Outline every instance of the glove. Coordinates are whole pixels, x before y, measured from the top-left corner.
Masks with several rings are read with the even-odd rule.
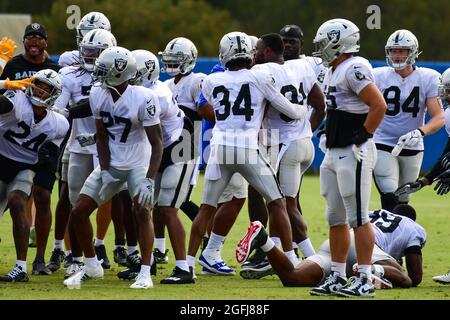
[[[69,110],[66,108],[59,108],[55,106],[54,106],[50,108],[50,110],[56,113],[58,113],[62,115],[66,118],[69,118]]]
[[[102,170],[101,173],[102,186],[99,192],[99,196],[101,199],[105,199],[106,196],[108,192],[107,192],[111,185],[120,181],[120,179],[117,179],[112,176],[109,172],[108,170]]]
[[[447,169],[447,170],[434,179],[438,181],[434,189],[437,193],[439,195],[443,195],[447,194],[450,190],[450,169]]]
[[[441,162],[441,166],[446,170],[450,169],[450,152],[447,153],[442,157]]]
[[[77,136],[76,135],[76,139],[79,143],[81,147],[85,147],[87,146],[94,145],[96,142],[96,135],[94,134],[81,134]]]
[[[414,182],[409,182],[404,184],[401,186],[394,192],[395,196],[407,195],[408,194],[414,193],[418,191],[424,187],[424,184],[422,180],[418,180]]]
[[[8,79],[0,81],[0,88],[8,90],[22,90],[22,91],[26,89],[26,87],[32,87],[34,86],[32,78],[25,78],[27,79],[15,80],[10,80]]]
[[[398,143],[402,143],[406,147],[414,147],[418,145],[423,139],[424,134],[422,130],[418,129],[416,129],[403,135],[399,138]]]
[[[352,143],[356,145],[361,145],[367,141],[368,139],[373,137],[373,135],[368,132],[364,126],[362,126],[352,137]]]
[[[151,207],[153,203],[154,193],[154,182],[153,180],[149,178],[145,178],[141,184],[139,191],[139,195],[138,202],[142,207],[147,207],[145,208]]]
[[[0,41],[0,59],[5,60],[3,61],[8,62],[14,54],[16,50],[17,46],[13,40],[6,37],[3,37]]]
[[[367,151],[365,143],[362,144],[358,146],[356,144],[352,145],[352,150],[355,157],[358,162],[359,162],[363,161],[366,155],[366,151]]]

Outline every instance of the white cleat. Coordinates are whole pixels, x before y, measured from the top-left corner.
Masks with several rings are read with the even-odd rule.
[[[104,275],[104,271],[100,263],[95,267],[93,268],[89,268],[86,266],[84,267],[79,271],[74,274],[68,278],[63,282],[65,286],[66,286],[70,289],[80,289],[81,285],[81,283],[90,279],[96,278],[100,278],[102,279]]]
[[[371,279],[375,289],[391,289],[393,288],[393,284],[390,281],[383,277],[380,277],[374,274],[372,274]]]
[[[447,274],[446,274],[435,276],[432,279],[436,282],[443,284],[450,284],[450,269]]]
[[[153,283],[151,278],[150,275],[144,274],[139,274],[136,279],[136,280],[130,287],[130,288],[135,289],[144,289],[153,288]]]

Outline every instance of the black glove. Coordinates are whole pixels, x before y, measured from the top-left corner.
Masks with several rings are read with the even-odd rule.
[[[434,189],[438,195],[443,195],[447,194],[450,190],[450,169],[447,170],[439,175],[436,179],[438,181]]]
[[[443,169],[448,170],[446,169],[450,169],[450,152],[447,153],[443,156],[441,160],[441,164],[443,168]]]
[[[354,133],[352,137],[352,144],[359,145],[360,145],[366,142],[368,139],[373,137],[373,135],[367,131],[365,127],[363,125],[359,130]]]
[[[397,189],[394,193],[396,196],[400,196],[406,194],[410,194],[419,191],[422,187],[423,189],[424,185],[423,181],[419,180],[418,180],[414,182],[409,182],[404,184]]]

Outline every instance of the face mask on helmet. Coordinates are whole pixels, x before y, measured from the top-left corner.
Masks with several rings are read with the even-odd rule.
[[[34,86],[28,87],[26,93],[29,98],[33,106],[51,108],[61,92],[61,90],[54,86],[46,82],[41,81],[38,79],[34,79],[33,82]]]
[[[389,66],[397,70],[402,70],[411,65],[415,63],[415,59],[410,49],[408,48],[393,48],[391,49],[387,49],[385,50],[386,54],[386,59]]]
[[[419,45],[417,39],[413,33],[406,29],[402,29],[394,32],[388,39],[385,46],[386,60],[387,64],[391,67],[397,70],[402,70],[409,66],[414,64],[419,55]]]
[[[164,52],[162,54],[162,61],[164,65],[164,66],[162,71],[173,77],[179,74],[184,74],[190,71],[191,69],[188,71],[183,67],[186,63],[188,59],[187,58],[184,54],[180,52],[175,54],[172,53],[168,54]]]
[[[181,38],[176,38],[170,41],[163,52],[158,52],[161,56],[163,65],[160,72],[164,72],[173,77],[179,74],[183,74],[182,75],[190,73],[194,68],[196,63],[197,55],[197,50],[195,46],[189,39],[180,37]]]
[[[94,69],[95,62],[98,57],[103,50],[103,49],[98,47],[80,46],[80,60],[83,67],[85,69],[91,73]]]

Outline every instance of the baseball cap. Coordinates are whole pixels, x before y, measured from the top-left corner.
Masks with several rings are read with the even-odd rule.
[[[48,38],[47,32],[44,26],[38,23],[33,23],[29,25],[28,25],[25,30],[24,39],[26,36],[33,35],[39,35],[46,39]]]
[[[303,39],[303,32],[299,26],[295,25],[286,25],[280,30],[279,34],[283,37],[293,38],[297,38],[301,40]]]

